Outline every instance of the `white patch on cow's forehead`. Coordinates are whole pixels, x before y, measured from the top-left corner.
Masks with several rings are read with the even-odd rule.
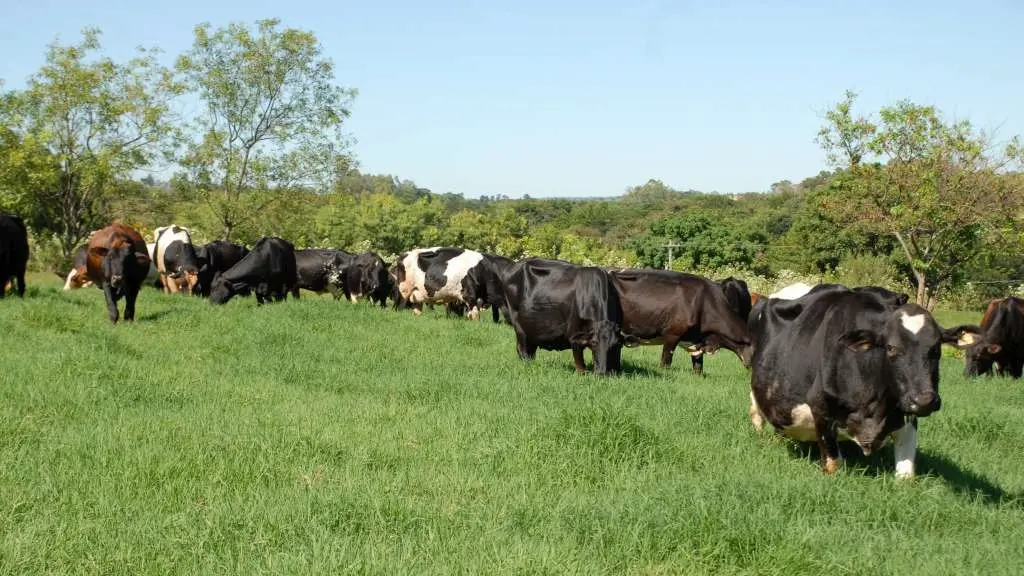
[[[918,334],[925,324],[926,317],[924,313],[913,315],[908,314],[905,312],[901,312],[901,322],[904,328],[913,334]]]

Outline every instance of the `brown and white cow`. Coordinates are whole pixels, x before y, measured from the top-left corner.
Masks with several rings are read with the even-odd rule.
[[[114,323],[118,322],[119,314],[117,303],[123,296],[125,300],[124,317],[126,321],[134,321],[136,300],[139,290],[147,275],[151,261],[147,249],[145,241],[139,232],[126,225],[116,223],[98,231],[88,239],[87,272],[89,280],[102,287],[105,296],[109,318]]]

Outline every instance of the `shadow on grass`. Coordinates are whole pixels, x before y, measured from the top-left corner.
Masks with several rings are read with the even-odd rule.
[[[140,314],[136,317],[136,322],[154,322],[172,314],[174,310],[170,308],[165,308],[157,311]]]
[[[933,476],[939,478],[958,494],[977,497],[987,504],[1004,504],[1019,508],[1024,508],[1024,495],[1009,493],[982,476],[963,468],[955,462],[940,454],[935,454],[925,450],[918,450],[915,461],[917,476]],[[888,446],[869,456],[865,456],[853,444],[843,443],[840,448],[844,461],[844,467],[870,477],[894,476],[894,455],[892,447]],[[802,459],[810,459],[820,466],[820,452],[816,444],[786,441],[787,446],[791,454]]]

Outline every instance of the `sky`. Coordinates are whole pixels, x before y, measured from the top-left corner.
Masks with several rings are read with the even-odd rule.
[[[439,193],[548,197],[614,196],[653,177],[674,188],[730,193],[763,191],[779,180],[798,181],[828,167],[815,138],[823,113],[849,89],[859,92],[858,108],[866,114],[904,98],[938,107],[950,119],[967,119],[1004,137],[1024,133],[1024,57],[1024,3],[1018,0],[833,2],[790,0],[785,2],[653,0],[521,0],[517,2],[460,1],[194,0],[105,1],[28,0],[9,3],[0,22],[0,72],[6,88],[20,88],[42,62],[46,45],[57,37],[64,43],[78,42],[83,26],[101,27],[104,52],[115,59],[129,58],[137,45],[162,48],[168,64],[191,45],[194,26],[202,21],[218,26],[276,16],[284,25],[314,31],[337,68],[337,83],[359,90],[347,128],[355,141],[353,152],[363,172],[393,174]]]

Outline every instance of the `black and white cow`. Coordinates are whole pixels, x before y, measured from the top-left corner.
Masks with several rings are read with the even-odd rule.
[[[190,293],[202,293],[199,274],[200,262],[191,238],[191,231],[187,228],[174,224],[167,226],[156,228],[154,232],[155,251],[152,257],[159,272],[165,292],[170,293],[186,292]]]
[[[377,254],[371,251],[356,254],[352,259],[346,279],[348,295],[352,302],[356,303],[362,297],[367,297],[373,302],[384,308],[388,297],[392,297],[395,283],[383,259]]]
[[[463,303],[467,308],[467,316],[474,320],[479,318],[480,310],[485,304],[500,306],[502,297],[499,279],[491,262],[478,252],[462,248],[434,247],[435,248],[411,250],[399,256],[399,262],[395,269],[400,295],[411,304],[416,315],[421,314],[423,303]]]
[[[504,292],[512,325],[516,335],[519,357],[525,360],[534,358],[538,348],[546,350],[572,350],[576,371],[586,371],[583,354],[584,349],[589,348],[593,354],[595,375],[621,372],[622,325],[623,313],[618,294],[607,271],[596,267],[581,267],[562,261],[531,258],[513,264],[504,274]]]
[[[990,301],[982,318],[980,326],[983,332],[982,340],[966,350],[964,375],[968,377],[983,375],[992,375],[994,365],[1000,376],[1008,375],[1015,379],[1021,378],[1024,373],[1024,299],[1012,297],[994,299]]]
[[[298,287],[319,294],[329,291],[335,300],[339,299],[344,292],[347,297],[346,276],[354,255],[345,251],[331,249],[309,248],[295,251]]]
[[[966,325],[944,330],[927,310],[915,304],[897,305],[872,291],[859,291],[837,286],[811,292],[791,300],[772,298],[758,301],[751,316],[750,327],[755,347],[752,369],[750,417],[756,429],[761,430],[766,418],[779,433],[798,441],[818,443],[826,473],[835,473],[841,462],[839,439],[850,439],[867,455],[891,439],[895,440],[896,476],[913,477],[918,420],[940,409],[939,364],[943,342],[963,349],[980,340],[980,328]]]
[[[16,292],[19,297],[23,297],[26,289],[25,276],[29,254],[29,249],[27,229],[21,217],[10,215],[0,215],[0,300],[5,297],[8,281],[12,279],[17,283]]]
[[[224,304],[236,294],[245,293],[250,290],[254,291],[259,305],[265,302],[284,300],[290,290],[294,298],[299,299],[296,266],[295,251],[292,243],[277,237],[263,237],[257,241],[252,250],[232,267],[215,278],[209,297],[212,304]]]

